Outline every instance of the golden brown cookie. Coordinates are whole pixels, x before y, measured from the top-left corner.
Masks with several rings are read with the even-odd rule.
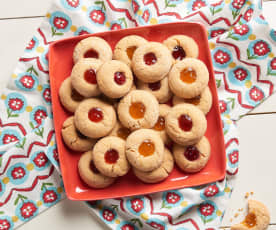
[[[131,130],[135,130],[141,128],[152,128],[157,121],[159,114],[159,105],[157,99],[150,93],[146,91],[142,90],[133,90],[124,97],[120,102],[118,106],[118,111],[117,109],[119,119],[123,125]]]
[[[112,52],[111,48],[107,42],[103,39],[99,37],[90,37],[82,40],[77,44],[74,50],[73,55],[73,59],[74,63],[77,63],[80,59],[85,58],[93,58],[101,60],[103,62],[107,61],[112,59]]]
[[[207,86],[200,95],[195,97],[196,98],[186,99],[175,96],[173,98],[173,105],[181,104],[184,103],[188,103],[193,104],[203,111],[204,114],[206,115],[210,110],[212,106],[212,94],[209,87]]]
[[[193,98],[201,94],[208,84],[209,78],[209,73],[207,68],[205,64],[201,61],[197,59],[191,58],[185,58],[185,59],[176,63],[172,68],[169,74],[169,86],[173,93],[177,96],[183,98]]]
[[[162,140],[158,134],[154,131],[150,129],[140,129],[131,133],[128,137],[126,141],[126,155],[129,162],[132,166],[136,168],[140,171],[147,172],[157,169],[162,164],[164,157],[164,144]]]
[[[99,68],[102,64],[101,60],[90,58],[84,58],[86,59],[82,59],[74,65],[71,75],[72,86],[77,90],[79,94],[83,95],[85,97],[92,97],[97,96],[101,93],[98,86],[97,81],[96,75]]]
[[[96,167],[95,167],[92,156],[92,151],[88,151],[82,155],[78,163],[78,168],[79,174],[82,180],[89,186],[95,188],[104,188],[110,186],[115,180],[116,179],[112,177],[108,177],[100,173]]]
[[[75,117],[71,116],[64,121],[63,126],[61,132],[64,143],[71,149],[75,151],[79,151],[83,152],[86,151],[91,150],[94,145],[96,141],[81,134],[76,128],[74,124],[74,118]]]
[[[97,73],[97,80],[100,91],[102,92],[107,96],[111,98],[119,98],[127,94],[130,90],[133,84],[133,78],[131,70],[126,64],[120,61],[115,60],[111,60],[106,62],[102,65]]]
[[[75,111],[74,120],[76,127],[82,134],[88,137],[95,138],[99,138],[107,135],[114,127],[116,123],[116,114],[114,108],[110,105],[98,99],[90,98],[92,99],[87,99],[82,102]]]
[[[124,140],[126,140],[129,135],[130,135],[131,131],[131,130],[123,126],[122,125],[120,122],[117,122],[115,126],[111,132],[110,132],[109,136],[114,136],[122,138]]]
[[[117,43],[115,47],[113,56],[115,60],[119,60],[123,62],[129,66],[131,65],[132,58],[135,51],[138,47],[147,43],[147,40],[140,36],[135,35],[131,35],[123,38]]]
[[[118,137],[116,137],[108,136],[101,139],[96,143],[93,149],[93,153],[92,154],[96,168],[104,175],[111,177],[116,177],[126,175],[130,168],[130,166],[127,160],[125,150],[125,141]]]
[[[205,167],[210,157],[210,153],[211,149],[210,144],[207,138],[203,136],[199,142],[194,145],[183,146],[175,144],[173,147],[173,153],[175,160],[175,161],[179,168],[185,172],[192,173],[198,172],[199,171]]]
[[[153,83],[145,83],[141,81],[138,81],[137,84],[138,89],[145,90],[151,92],[157,99],[159,103],[164,103],[168,101],[172,96],[172,93],[169,87],[168,82],[168,77],[166,77],[161,80]]]
[[[174,165],[174,160],[172,155],[168,149],[166,148],[165,147],[164,154],[164,160],[160,167],[152,171],[148,172],[139,171],[138,169],[134,168],[133,169],[134,174],[141,180],[146,183],[155,183],[160,182],[164,180],[169,176],[173,169]]]
[[[171,36],[164,41],[163,44],[167,46],[171,53],[174,62],[183,60],[185,58],[197,58],[199,52],[197,43],[190,37],[183,35],[175,35]]]
[[[59,90],[59,95],[60,101],[66,110],[70,111],[70,112],[74,113],[76,109],[80,103],[80,102],[85,98],[81,95],[72,87],[71,83],[71,79],[72,78],[68,77],[62,83]]]
[[[167,75],[170,70],[172,63],[172,59],[168,48],[160,43],[156,42],[149,42],[144,45],[141,45],[134,53],[131,66],[136,77],[142,81],[147,83],[156,82],[163,79]]]
[[[262,203],[258,201],[254,200],[248,200],[248,213],[244,220],[241,223],[231,226],[231,230],[263,230],[267,229],[270,222],[270,216],[269,211],[266,206]]]
[[[195,106],[191,104],[180,104],[175,106],[174,106],[166,116],[165,124],[167,133],[172,140],[180,145],[190,145],[194,144],[200,140],[204,135],[207,128],[207,122],[204,113],[199,109]]]

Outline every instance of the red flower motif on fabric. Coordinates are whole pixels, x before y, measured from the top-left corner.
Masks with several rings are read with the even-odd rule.
[[[46,88],[43,93],[43,98],[44,98],[46,102],[51,102],[51,93],[49,88]]]
[[[180,196],[177,194],[173,192],[168,192],[166,196],[166,199],[167,203],[171,204],[175,204],[176,203],[180,200]]]
[[[41,153],[38,153],[36,157],[35,157],[33,161],[34,161],[35,165],[38,167],[43,167],[48,163],[48,159],[45,153],[43,152],[39,152]]]
[[[204,190],[204,194],[206,197],[210,197],[214,196],[219,192],[219,188],[215,185],[211,185],[209,186]]]
[[[26,174],[25,169],[21,167],[16,167],[12,170],[11,175],[14,180],[18,179],[22,179]]]
[[[47,115],[46,111],[39,109],[35,112],[34,116],[34,120],[38,123],[36,124],[41,124],[43,119],[44,119],[48,116]]]
[[[103,214],[102,214],[104,219],[107,221],[112,221],[115,217],[115,216],[113,212],[107,209],[105,209],[104,211],[103,209]]]
[[[242,36],[248,33],[249,32],[249,28],[248,25],[244,24],[242,25],[238,25],[234,26],[233,30],[234,30],[235,33]]]
[[[259,41],[255,43],[253,47],[254,53],[259,56],[263,56],[270,52],[270,49],[268,45],[265,41]]]
[[[43,199],[44,203],[52,203],[56,201],[58,197],[55,191],[51,190],[47,190],[43,195]]]
[[[192,5],[192,9],[193,11],[198,10],[201,8],[206,6],[206,5],[205,1],[201,0],[196,0]]]
[[[223,113],[227,110],[227,103],[225,101],[221,100],[219,100],[219,104],[220,112]]]
[[[210,36],[213,38],[224,33],[225,31],[225,29],[217,29],[219,30],[215,30],[211,31]]]
[[[234,151],[230,154],[228,155],[229,161],[232,163],[230,164],[234,164],[238,162],[239,160],[239,153],[236,149],[236,151]]]
[[[53,152],[53,157],[58,163],[59,161],[59,159],[57,149],[54,149]]]
[[[111,30],[117,30],[122,29],[121,25],[117,23],[115,23],[111,26]]]
[[[70,6],[75,8],[79,6],[79,0],[66,0],[67,2]]]
[[[232,3],[233,8],[238,9],[236,10],[240,10],[243,6],[245,4],[245,0],[234,0]]]
[[[103,24],[105,20],[105,14],[100,10],[92,10],[90,13],[90,17],[92,21],[99,24]]]
[[[215,54],[214,53],[214,58],[217,63],[224,64],[228,62],[229,60],[230,62],[230,55],[228,53],[224,52],[221,50],[217,50]]]
[[[67,27],[68,23],[68,22],[65,18],[59,17],[55,17],[53,21],[54,26],[58,29],[65,29]]]
[[[90,33],[85,30],[81,30],[78,34],[79,35],[85,35]]]
[[[132,2],[132,7],[135,14],[136,14],[139,9],[139,7],[138,3],[134,0]]]
[[[23,76],[20,80],[21,84],[26,88],[29,89],[33,88],[35,81],[32,76],[27,75]]]
[[[224,0],[220,0],[220,1],[215,2],[210,5],[213,7],[214,7],[218,6],[222,4]]]
[[[242,68],[238,68],[234,71],[234,75],[237,80],[242,81],[248,76],[248,74],[246,70]]]
[[[1,219],[0,222],[0,229],[3,230],[10,230],[11,228],[10,222],[6,219]]]
[[[262,91],[256,87],[255,86],[250,90],[249,95],[252,100],[256,102],[261,101],[264,97],[264,95]]]
[[[149,223],[150,226],[156,229],[161,230],[165,230],[164,226],[160,224],[153,221]]]
[[[272,70],[276,70],[276,58],[273,58],[270,64],[270,66]]]
[[[124,230],[135,230],[135,229],[132,225],[128,224],[126,224],[122,226],[121,229]]]
[[[31,40],[28,44],[26,48],[26,49],[30,50],[33,49],[36,43],[37,42],[33,39],[31,39]]]
[[[147,22],[149,21],[150,14],[149,10],[148,10],[144,11],[144,12],[142,16],[142,17],[146,23]]]
[[[11,135],[9,134],[5,134],[3,138],[3,144],[7,144],[18,141],[19,140],[16,136],[11,134]]]
[[[20,209],[20,210],[22,217],[26,219],[32,217],[37,210],[36,206],[32,203],[31,202],[27,202],[25,203],[24,203]]]
[[[207,203],[203,204],[201,204],[199,208],[200,213],[204,216],[208,216],[212,215],[215,209],[216,208],[212,205]]]
[[[251,8],[247,10],[243,16],[243,19],[248,22],[249,20],[250,22],[251,17],[252,19],[253,13],[253,9]]]
[[[16,111],[21,110],[24,105],[24,101],[18,98],[11,98],[8,103],[10,109],[14,111]]]
[[[138,213],[139,212],[144,208],[144,204],[142,200],[138,198],[131,200],[131,207],[134,211]]]

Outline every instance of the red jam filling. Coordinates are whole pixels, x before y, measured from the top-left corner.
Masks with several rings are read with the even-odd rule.
[[[193,125],[193,123],[191,117],[185,114],[181,115],[178,119],[179,126],[183,131],[187,131],[186,132],[191,130]]]
[[[93,122],[97,122],[95,123],[102,121],[103,117],[103,113],[101,109],[96,107],[97,108],[94,108],[90,109],[89,113],[88,114],[89,119]]]
[[[84,74],[84,78],[88,83],[93,84],[97,84],[96,73],[94,69],[88,69]]]
[[[194,161],[198,159],[200,155],[199,151],[198,150],[195,146],[188,146],[185,151],[184,154],[184,155],[186,158],[187,159],[190,161]]]
[[[96,167],[95,166],[94,162],[91,160],[89,166],[90,169],[93,173],[98,174],[100,173]]]
[[[150,65],[152,65],[156,63],[157,61],[157,59],[154,53],[151,52],[144,55],[144,60],[145,64]]]
[[[86,51],[84,55],[84,58],[97,58],[98,60],[99,57],[98,52],[97,52],[93,49],[89,49],[91,50]]]
[[[172,52],[172,55],[175,60],[181,60],[185,58],[186,56],[186,54],[184,50],[181,46],[177,45],[178,46],[175,46]]]
[[[150,83],[148,83],[148,87],[153,91],[156,91],[160,89],[161,87],[161,83],[159,80],[158,82]]]
[[[114,80],[118,85],[122,85],[126,82],[126,78],[124,73],[122,72],[115,72],[114,76]]]
[[[113,164],[116,163],[119,157],[119,152],[118,154],[117,150],[113,149],[108,150],[105,154],[104,159],[105,157],[105,162],[109,164]]]

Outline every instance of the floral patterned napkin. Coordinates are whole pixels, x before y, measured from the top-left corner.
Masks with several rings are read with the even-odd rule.
[[[262,14],[262,2],[258,0],[159,0],[55,0],[45,18],[26,48],[24,53],[11,77],[9,84],[0,94],[0,152],[1,156],[0,179],[0,229],[12,229],[29,220],[64,197],[64,190],[59,169],[58,155],[52,118],[48,63],[48,48],[52,41],[76,35],[175,21],[190,21],[203,23],[208,31],[209,43],[212,54],[225,138],[227,161],[227,173],[224,180],[203,186],[163,192],[142,196],[106,200],[87,203],[90,211],[95,213],[113,229],[175,229],[179,230],[218,229],[234,185],[235,177],[238,171],[239,150],[235,122],[274,92],[276,69],[276,32],[266,21]]]

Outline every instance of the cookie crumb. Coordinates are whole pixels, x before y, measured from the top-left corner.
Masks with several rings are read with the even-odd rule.
[[[246,200],[249,196],[249,192],[246,192],[245,196]]]
[[[230,222],[234,221],[233,220],[233,218],[230,218]]]
[[[239,215],[239,213],[235,213],[234,217],[237,218]]]
[[[254,195],[254,192],[252,191],[251,190],[250,195]]]
[[[241,212],[243,211],[243,208],[239,208],[238,211]]]

